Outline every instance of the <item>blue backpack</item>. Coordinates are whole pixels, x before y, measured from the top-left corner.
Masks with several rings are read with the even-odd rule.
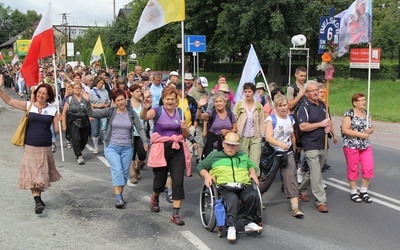
[[[225,226],[226,218],[225,208],[223,202],[223,198],[219,198],[215,200],[214,212],[216,219],[216,223],[218,227],[220,227]]]
[[[272,120],[273,129],[275,129],[277,122],[277,118],[275,113],[274,113],[270,115]],[[293,121],[294,119],[292,115],[289,115],[291,122],[293,125]]]

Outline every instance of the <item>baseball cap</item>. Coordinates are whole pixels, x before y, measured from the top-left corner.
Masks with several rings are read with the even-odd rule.
[[[225,136],[224,141],[226,143],[232,145],[239,145],[239,141],[240,137],[236,133],[230,132]]]
[[[201,84],[203,87],[208,87],[208,80],[204,77],[200,77],[197,79],[197,83]]]
[[[171,71],[169,75],[169,78],[171,76],[175,76],[180,77],[178,73],[179,72],[173,71]]]
[[[152,70],[150,68],[146,68],[145,71],[145,72],[150,71]]]
[[[257,82],[256,87],[256,89],[263,88],[266,92],[266,88],[264,83],[262,82]]]

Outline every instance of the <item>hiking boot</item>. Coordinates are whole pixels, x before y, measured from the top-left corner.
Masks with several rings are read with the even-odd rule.
[[[120,209],[124,207],[126,203],[125,203],[123,199],[117,199],[115,205],[116,208]]]
[[[136,184],[138,183],[138,179],[136,174],[134,172],[131,176],[130,181],[131,183]]]

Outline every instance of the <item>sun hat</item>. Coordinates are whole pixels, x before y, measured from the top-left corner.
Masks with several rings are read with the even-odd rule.
[[[169,75],[169,77],[174,76],[180,77],[177,71],[171,71]]]
[[[225,92],[227,93],[231,92],[229,90],[229,88],[228,84],[224,83],[220,83],[219,86],[219,91]]]
[[[194,78],[191,73],[185,73],[184,76],[184,80],[193,80]]]
[[[263,88],[265,92],[266,91],[266,87],[264,83],[262,82],[258,82],[256,85],[256,89],[262,88],[262,90]]]
[[[232,145],[239,145],[239,141],[240,137],[236,133],[230,132],[225,136],[224,141],[226,143]]]

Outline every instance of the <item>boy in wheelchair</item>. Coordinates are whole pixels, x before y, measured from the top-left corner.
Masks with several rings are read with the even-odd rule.
[[[238,151],[239,145],[239,136],[231,132],[225,136],[223,143],[223,152],[212,152],[198,165],[197,170],[200,175],[204,178],[204,183],[208,188],[214,183],[218,186],[219,193],[223,196],[226,209],[226,225],[228,229],[227,234],[227,239],[231,241],[236,240],[236,230],[237,216],[240,206],[240,202],[242,202],[243,217],[245,221],[245,232],[255,231],[260,232],[263,228],[255,223],[257,210],[260,206],[260,201],[258,191],[254,189],[251,183],[251,178],[258,186],[258,177],[257,177],[254,164],[244,152]]]

